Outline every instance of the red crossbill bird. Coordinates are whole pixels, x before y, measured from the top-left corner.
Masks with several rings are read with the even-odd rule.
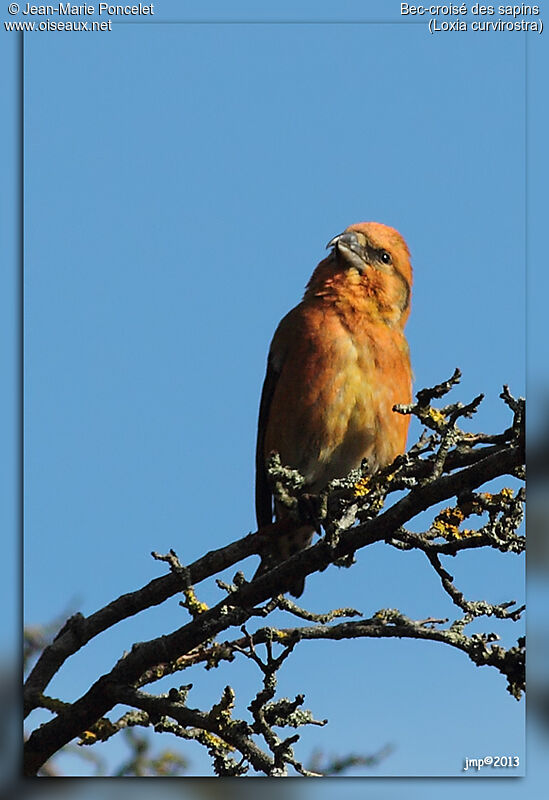
[[[409,417],[393,412],[393,404],[410,402],[412,377],[408,345],[403,331],[410,312],[412,273],[409,250],[402,236],[394,229],[378,222],[355,223],[328,243],[330,253],[314,270],[301,302],[282,319],[272,339],[260,405],[256,454],[256,512],[259,531],[272,523],[273,517],[286,532],[275,537],[264,553],[256,575],[264,573],[311,543],[314,527],[291,520],[288,510],[273,500],[273,487],[266,468],[271,453],[279,453],[282,464],[298,470],[304,478],[307,491],[313,494],[322,490],[332,479],[344,477],[366,459],[370,473],[389,464],[405,449]],[[302,578],[288,588],[298,598],[305,585]]]

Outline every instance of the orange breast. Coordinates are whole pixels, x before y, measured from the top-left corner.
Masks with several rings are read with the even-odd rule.
[[[372,471],[389,463],[405,448],[409,418],[392,412],[393,404],[411,402],[411,373],[407,343],[401,330],[362,314],[345,313],[331,305],[301,303],[284,319],[273,341],[272,356],[280,362],[281,372],[273,395],[265,437],[265,456],[274,450],[279,452],[283,463],[298,469],[305,477],[311,490],[318,491],[331,479],[345,475],[367,457]]]

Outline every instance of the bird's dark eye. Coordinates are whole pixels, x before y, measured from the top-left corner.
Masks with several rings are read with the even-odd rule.
[[[386,264],[390,264],[392,262],[391,255],[386,251],[382,251],[381,254],[381,258],[382,262]]]

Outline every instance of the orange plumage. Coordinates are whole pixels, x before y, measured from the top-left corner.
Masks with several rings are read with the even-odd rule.
[[[279,452],[282,463],[298,470],[304,476],[308,490],[317,493],[332,479],[345,476],[366,458],[371,472],[390,463],[405,449],[409,418],[392,411],[393,404],[410,402],[412,378],[408,346],[403,330],[409,315],[412,271],[407,244],[397,231],[379,222],[353,224],[328,244],[332,251],[316,268],[308,284],[302,301],[282,319],[272,340],[260,406],[256,458],[256,512],[259,529],[271,523],[274,515],[290,530],[288,534],[273,541],[273,549],[263,557],[258,573],[264,572],[310,543],[313,531],[311,526],[290,525],[284,508],[273,506],[273,494],[265,467],[272,451]],[[298,597],[304,588],[302,581],[289,588]]]

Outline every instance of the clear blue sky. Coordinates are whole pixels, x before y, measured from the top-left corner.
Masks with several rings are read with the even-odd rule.
[[[504,382],[518,395],[525,391],[525,38],[523,34],[430,35],[423,24],[401,24],[398,3],[243,3],[175,3],[156,3],[155,24],[114,24],[110,33],[25,35],[25,620],[40,624],[77,609],[86,614],[164,572],[147,554],[174,548],[185,563],[253,529],[253,456],[258,403],[269,342],[278,321],[297,301],[328,240],[352,222],[375,219],[399,228],[411,248],[415,273],[412,312],[408,328],[416,390],[445,378],[459,365],[465,377],[454,398],[467,400],[482,390],[487,397],[471,427],[498,433],[510,418],[498,395]],[[524,753],[523,706],[506,693],[504,679],[492,669],[476,669],[462,654],[433,643],[367,641],[300,645],[279,677],[282,696],[305,691],[307,707],[331,721],[327,728],[303,730],[300,754],[371,752],[390,742],[396,748],[374,775],[458,775],[465,757]],[[382,607],[396,607],[413,618],[456,615],[423,557],[378,546],[362,552],[353,570],[330,570],[309,580],[303,604],[316,611],[349,604],[369,615]],[[175,599],[103,635],[70,661],[49,691],[75,699],[134,642],[172,631],[186,620]],[[514,556],[477,552],[448,564],[467,597],[498,602],[523,597],[523,564]],[[191,704],[209,707],[228,681],[236,690],[243,710],[260,679],[249,663],[181,677],[195,683]],[[536,91],[542,37],[529,36],[530,92]],[[175,24],[175,20],[283,20],[289,24]],[[197,746],[188,750],[196,774],[209,774],[209,761]],[[483,621],[484,629],[500,631],[507,645],[516,640],[516,628]],[[214,603],[220,591],[210,582],[198,588],[200,598]],[[85,775],[85,765],[67,757],[64,769]],[[395,24],[342,24],[346,20],[392,20]],[[291,24],[313,19],[342,21],[336,24]],[[243,566],[251,576],[257,559]],[[113,759],[124,750],[113,743]]]

